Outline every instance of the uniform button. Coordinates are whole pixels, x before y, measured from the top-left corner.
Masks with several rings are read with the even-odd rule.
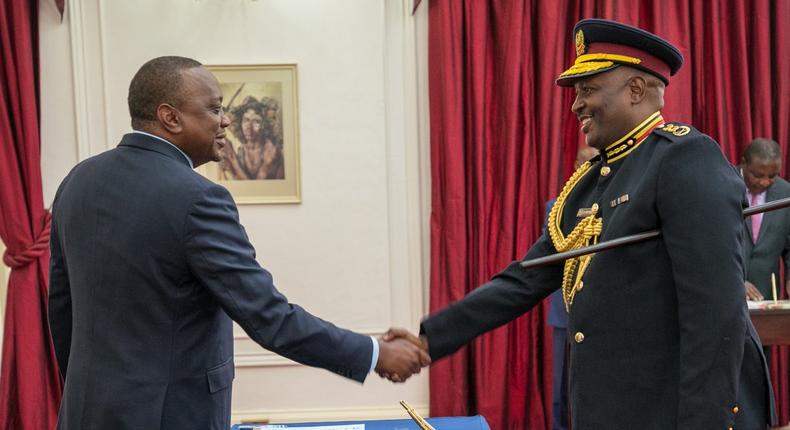
[[[736,414],[739,412],[739,408],[736,404],[732,409],[732,411],[735,415]]]
[[[574,337],[576,343],[582,343],[584,340],[584,334],[581,332],[577,332]]]
[[[579,291],[583,289],[584,285],[583,281],[580,281],[577,288],[577,291]]]
[[[733,430],[733,427],[728,427],[728,430]]]
[[[611,168],[607,166],[603,166],[600,171],[600,175],[605,177],[608,176],[611,172]]]
[[[633,139],[629,139],[628,142],[628,144],[633,144],[634,142],[634,140]]]

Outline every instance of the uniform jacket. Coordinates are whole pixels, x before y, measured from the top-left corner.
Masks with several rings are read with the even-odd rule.
[[[771,274],[776,274],[777,283],[779,281],[778,262],[781,257],[784,261],[786,278],[790,272],[790,209],[764,212],[757,243],[753,243],[752,224],[749,218],[744,221],[748,232],[744,244],[745,259],[747,270],[747,279],[754,284],[767,300],[772,297]],[[777,178],[775,183],[767,190],[766,202],[790,197],[790,183],[781,178]]]
[[[191,170],[186,158],[175,148],[149,136],[133,133],[125,136],[118,147],[80,163],[69,173],[57,192],[53,208],[49,316],[57,359],[66,382],[57,427],[63,430],[140,429],[229,429],[231,388],[234,376],[232,319],[239,323],[250,337],[265,348],[301,363],[324,368],[357,381],[364,380],[371,364],[372,339],[334,326],[289,303],[274,287],[272,276],[257,264],[254,251],[238,219],[237,209],[228,191]]]
[[[724,429],[735,426],[735,406],[745,401],[738,398],[739,375],[743,364],[768,380],[763,357],[749,321],[743,289],[744,276],[741,251],[745,186],[737,171],[725,159],[715,141],[690,127],[674,125],[678,135],[658,129],[616,161],[605,153],[592,160],[591,167],[569,191],[558,218],[562,232],[567,235],[578,222],[579,210],[597,204],[603,221],[601,241],[657,229],[663,233],[658,239],[599,253],[592,258],[570,308],[568,332],[570,340],[570,405],[573,430],[690,429]],[[510,321],[527,311],[562,284],[563,264],[525,270],[516,261],[489,282],[423,322],[421,330],[428,338],[431,356],[434,360],[452,353],[478,335]],[[557,252],[552,241],[545,233],[526,254],[529,260]],[[764,428],[769,414],[764,410],[757,415],[762,425],[737,427],[749,430]],[[760,390],[759,408],[766,408],[768,391]],[[751,353],[744,362],[745,348]]]

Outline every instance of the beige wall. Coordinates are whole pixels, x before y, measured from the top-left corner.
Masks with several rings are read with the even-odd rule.
[[[415,18],[410,15],[411,0],[145,0],[127,1],[69,0],[69,8],[62,24],[49,0],[41,0],[42,128],[42,162],[45,202],[48,206],[60,181],[77,161],[115,146],[123,134],[129,131],[126,92],[131,77],[140,65],[154,56],[173,54],[193,57],[206,64],[246,64],[297,63],[298,70],[302,203],[295,205],[241,205],[239,214],[257,251],[258,261],[274,273],[277,286],[292,300],[324,318],[360,332],[378,336],[393,324],[415,329],[424,309],[427,246],[426,225],[428,211],[425,34],[427,6]],[[233,418],[268,418],[278,421],[405,417],[397,402],[404,399],[426,414],[428,401],[427,372],[402,385],[393,385],[372,375],[363,386],[321,370],[306,368],[262,350],[237,329],[236,344],[237,378],[234,385]]]

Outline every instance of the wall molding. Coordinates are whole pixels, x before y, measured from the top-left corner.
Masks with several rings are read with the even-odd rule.
[[[67,6],[69,30],[71,41],[71,58],[74,95],[75,123],[77,143],[78,160],[83,160],[90,155],[90,135],[87,116],[80,112],[87,112],[88,106],[87,100],[88,96],[87,91],[88,86],[86,72],[85,40],[82,10],[82,0],[71,0]]]
[[[285,423],[308,422],[356,420],[397,419],[409,419],[403,408],[398,405],[388,407],[335,408],[327,409],[269,409],[232,411],[231,418],[233,423],[262,421],[267,420],[271,423]],[[428,405],[411,405],[423,418],[428,416]]]
[[[99,153],[115,145],[109,140],[108,121],[109,117],[106,75],[106,56],[104,50],[103,12],[100,0],[70,0],[67,6],[68,23],[71,42],[71,60],[74,95],[75,123],[78,162]]]
[[[424,247],[423,227],[427,220],[423,218],[423,202],[421,198],[425,188],[425,172],[420,168],[422,154],[420,148],[425,145],[420,139],[420,112],[412,107],[419,105],[420,79],[424,78],[419,71],[417,60],[420,54],[417,17],[411,15],[411,1],[393,2],[386,1],[384,5],[385,48],[383,57],[384,67],[385,128],[387,163],[388,211],[390,269],[390,299],[393,306],[394,324],[414,331],[425,312],[425,293],[427,286],[425,274],[427,251]],[[408,286],[407,293],[395,286]],[[396,308],[406,309],[410,312],[396,312]]]

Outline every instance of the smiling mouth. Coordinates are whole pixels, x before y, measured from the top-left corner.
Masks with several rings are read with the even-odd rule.
[[[584,115],[579,117],[581,131],[585,134],[589,132],[589,128],[592,120],[592,117],[588,115]]]

